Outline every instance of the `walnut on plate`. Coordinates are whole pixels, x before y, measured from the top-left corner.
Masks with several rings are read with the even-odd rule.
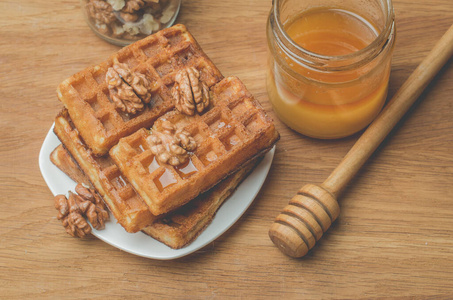
[[[150,102],[151,98],[151,94],[150,90],[151,84],[147,77],[143,74],[138,72],[132,72],[126,64],[117,62],[113,66],[109,68],[106,74],[106,80],[111,98],[114,104],[122,111],[133,114],[144,110],[144,105]]]
[[[86,188],[81,184],[76,185],[76,193],[69,192],[67,197],[61,194],[54,197],[54,205],[58,212],[57,219],[61,220],[68,234],[74,237],[78,237],[82,238],[91,233],[91,228],[86,219],[90,222],[92,226],[98,230],[105,228],[105,221],[109,220],[109,215],[105,205],[99,195],[94,190]]]
[[[177,166],[186,162],[189,157],[189,152],[195,151],[197,144],[193,137],[186,131],[182,129],[176,129],[174,125],[168,121],[162,121],[160,130],[153,129],[150,136],[148,138],[150,145],[150,149],[158,161],[165,164],[169,164],[173,166]]]
[[[182,113],[191,116],[197,112],[200,114],[209,106],[210,98],[209,89],[205,83],[199,80],[200,74],[198,70],[194,67],[189,67],[179,71],[175,76],[175,83],[172,89],[172,95],[175,99],[175,107]]]

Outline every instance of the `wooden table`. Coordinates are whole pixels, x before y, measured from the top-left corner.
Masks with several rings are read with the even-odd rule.
[[[253,204],[234,226],[214,242],[191,255],[171,261],[150,260],[121,251],[93,237],[83,240],[70,238],[56,218],[52,195],[42,177],[38,165],[39,150],[55,116],[62,106],[56,96],[56,86],[73,73],[101,61],[119,49],[96,37],[84,22],[78,1],[5,0],[0,3],[0,259],[0,298],[10,299],[39,298],[123,298],[129,296],[144,298],[223,298],[228,296],[258,298],[313,298],[424,297],[449,298],[453,292],[453,66],[450,60],[417,103],[350,184],[340,199],[341,216],[311,252],[302,259],[291,259],[282,254],[268,239],[268,229],[273,220],[302,185],[324,181],[357,139],[358,135],[339,140],[325,141],[310,139],[295,133],[275,118],[281,137],[268,178]],[[267,53],[265,26],[271,2],[260,0],[230,1],[185,0],[177,21],[188,26],[203,48],[224,74],[239,76],[264,107],[274,117],[265,88],[265,73]],[[398,32],[389,95],[393,95],[441,36],[453,22],[453,2],[449,0],[394,0]]]

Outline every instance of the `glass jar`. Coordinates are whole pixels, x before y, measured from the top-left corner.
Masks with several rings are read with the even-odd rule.
[[[267,75],[267,90],[274,110],[278,117],[291,128],[309,137],[328,139],[344,137],[356,133],[368,125],[377,115],[385,103],[391,66],[391,60],[396,35],[393,8],[391,0],[372,0],[352,1],[330,0],[274,0],[267,24],[267,35],[270,52]]]
[[[181,0],[168,0],[146,1],[124,0],[80,0],[82,11],[89,26],[98,36],[110,43],[120,46],[124,46],[143,38],[164,28],[172,26],[175,21],[180,9]]]

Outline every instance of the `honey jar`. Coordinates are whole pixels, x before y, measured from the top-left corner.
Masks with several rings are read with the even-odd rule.
[[[352,135],[367,126],[378,114],[386,101],[391,65],[391,61],[396,35],[393,8],[391,0],[342,1],[336,0],[274,0],[272,9],[269,15],[267,27],[267,36],[270,53],[267,74],[267,90],[274,110],[278,117],[291,128],[300,133],[314,138],[331,139]]]

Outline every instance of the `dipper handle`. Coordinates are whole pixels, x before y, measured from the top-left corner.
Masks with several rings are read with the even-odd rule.
[[[269,236],[274,244],[285,254],[292,257],[302,257],[311,249],[338,216],[340,211],[337,198],[340,193],[363,165],[397,123],[420,95],[429,83],[453,54],[453,25],[452,25],[392,98],[374,121],[370,125],[326,180],[320,185],[309,184],[302,187],[278,216],[269,229]]]

